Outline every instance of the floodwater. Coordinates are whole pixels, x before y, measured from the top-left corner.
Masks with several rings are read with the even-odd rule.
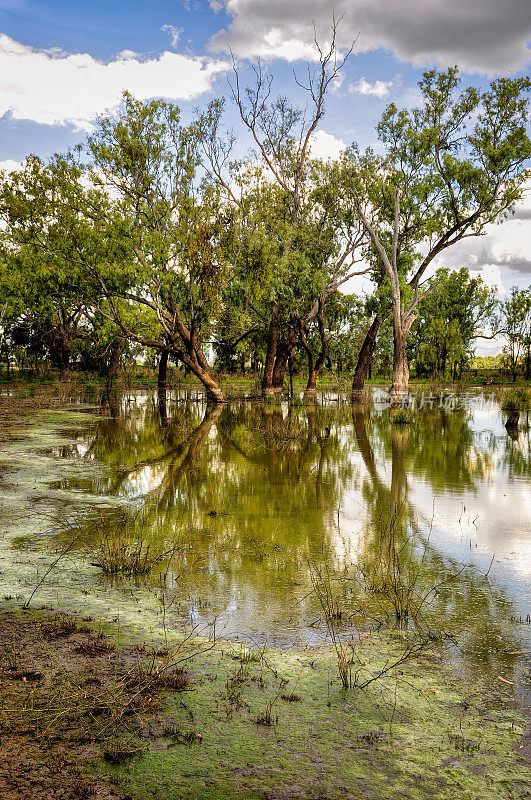
[[[327,585],[337,607],[337,628],[363,630],[388,625],[416,627],[455,644],[455,652],[483,670],[525,687],[525,650],[529,648],[530,578],[531,569],[530,432],[525,417],[516,436],[507,435],[503,411],[491,396],[480,393],[456,397],[416,398],[410,425],[392,423],[389,411],[376,393],[370,405],[350,406],[335,395],[323,395],[316,407],[275,406],[238,400],[213,408],[183,394],[169,394],[162,407],[155,394],[129,393],[96,414],[47,415],[5,446],[0,465],[12,506],[0,506],[5,541],[0,560],[1,588],[25,597],[44,575],[46,564],[66,547],[66,554],[35,595],[43,600],[69,600],[106,615],[145,614],[151,627],[163,611],[165,625],[187,626],[258,644],[265,641],[280,647],[319,643],[327,634],[314,586]],[[106,577],[97,565],[101,539],[125,533],[132,540],[145,540],[152,554],[172,552],[172,558],[146,575]]]

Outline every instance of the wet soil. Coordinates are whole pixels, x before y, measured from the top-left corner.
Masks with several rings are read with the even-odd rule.
[[[38,616],[33,613],[0,613],[0,797],[5,800],[81,800],[96,797],[102,800],[124,800],[127,796],[107,785],[86,775],[86,770],[105,757],[118,760],[129,755],[124,737],[135,735],[139,728],[139,714],[148,698],[127,677],[138,661],[138,654],[133,647],[122,648],[119,654],[103,634],[61,615],[41,610]],[[116,742],[123,743],[121,752]]]

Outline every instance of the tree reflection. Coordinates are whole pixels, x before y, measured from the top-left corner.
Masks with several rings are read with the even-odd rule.
[[[429,542],[430,525],[411,501],[411,485],[418,480],[435,492],[472,491],[492,476],[496,460],[490,445],[475,438],[470,411],[421,410],[412,425],[393,425],[387,413],[376,413],[363,408],[314,406],[300,409],[239,401],[211,408],[168,395],[161,410],[161,398],[148,395],[122,398],[118,413],[99,420],[86,438],[86,457],[103,465],[94,492],[143,504],[154,547],[182,537],[182,561],[168,577],[168,587],[177,595],[176,614],[232,613],[229,629],[254,634],[261,631],[295,638],[316,615],[316,602],[308,595],[309,565],[318,563],[347,580],[339,584],[347,619],[351,617],[359,598],[353,591],[353,575],[369,597],[368,613],[380,621],[409,624],[422,613],[422,624],[432,633],[457,633],[471,659],[489,669],[500,669],[501,652],[516,649],[508,632],[512,603],[475,570],[452,563]],[[339,531],[338,510],[353,499],[364,506],[361,521]],[[506,440],[508,468],[514,474],[527,468]],[[356,550],[355,566],[341,537]],[[145,577],[146,586],[157,587],[158,576]],[[400,617],[399,604],[408,601],[409,613]],[[389,600],[388,590],[402,593]]]
[[[399,624],[414,624],[429,632],[458,637],[462,651],[472,663],[480,665],[483,671],[492,675],[515,667],[517,645],[509,623],[514,606],[502,591],[493,587],[487,575],[482,575],[474,568],[457,564],[442,556],[429,542],[430,526],[419,522],[419,516],[409,498],[408,474],[431,476],[434,464],[434,444],[444,439],[443,430],[448,434],[448,419],[443,415],[431,414],[429,419],[413,427],[393,425],[381,414],[376,420],[361,409],[353,409],[353,429],[366,471],[363,488],[367,514],[359,549],[357,571],[362,576],[366,590],[379,611],[394,616]],[[465,415],[460,415],[450,422],[458,439],[452,447],[448,441],[445,445],[446,459],[436,458],[435,462],[444,464],[443,473],[455,470],[459,480],[468,487],[483,479],[490,468],[490,454],[472,458],[473,440]],[[391,464],[391,477],[388,484],[381,476],[367,429],[367,420]],[[453,489],[457,480],[454,474],[446,483]],[[404,605],[408,603],[408,613],[403,614]],[[468,451],[463,446],[463,442],[468,442]],[[435,484],[440,486],[440,475]]]

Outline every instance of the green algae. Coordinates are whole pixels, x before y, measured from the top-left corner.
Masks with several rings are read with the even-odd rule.
[[[523,731],[523,720],[515,713],[496,714],[501,700],[498,694],[485,701],[485,686],[464,684],[438,659],[420,659],[389,679],[376,682],[372,691],[343,690],[335,672],[335,654],[330,647],[263,652],[260,660],[241,663],[238,652],[226,642],[217,642],[217,646],[186,664],[194,679],[194,689],[183,697],[167,694],[164,715],[169,731],[194,732],[195,741],[188,745],[182,736],[160,733],[152,725],[143,755],[123,767],[102,766],[99,770],[137,800],[152,798],[203,800],[249,800],[256,798],[416,798],[510,798],[525,797],[527,773],[513,749]],[[356,656],[378,671],[397,648],[396,638],[374,635],[365,639]],[[272,709],[273,724],[269,727],[257,724],[257,718],[268,708]],[[302,701],[288,704],[280,697],[287,692],[297,692]],[[238,704],[231,703],[230,688],[235,682],[241,690]]]
[[[193,548],[208,555],[211,572],[191,571],[179,580],[180,601],[166,614],[161,599],[167,588],[158,582],[104,581],[83,547],[65,553],[35,594],[34,602],[119,623],[118,641],[173,642],[178,635],[173,628],[192,606],[206,631],[208,618],[216,619],[221,607],[212,598],[221,579],[256,611],[267,603],[281,626],[281,613],[308,591],[305,557],[334,558],[331,509],[340,501],[345,484],[361,480],[355,449],[338,428],[349,414],[323,415],[318,424],[309,416],[307,437],[302,417],[286,421],[266,410],[258,427],[250,411],[229,411],[217,418],[216,440],[195,414],[177,429],[177,443],[166,460],[168,435],[148,417],[139,421],[98,420],[94,416],[55,411],[41,414],[4,441],[0,466],[5,489],[0,505],[0,596],[11,596],[8,607],[27,600],[88,512],[136,503],[137,487],[130,477],[135,470],[160,470],[159,498],[183,513],[185,497],[194,513],[194,530],[188,534]],[[268,650],[263,658],[240,665],[235,648],[225,641],[190,662],[196,688],[184,697],[168,696],[164,717],[185,734],[193,730],[202,737],[189,745],[179,736],[153,734],[144,756],[123,767],[100,767],[135,798],[246,799],[385,797],[498,798],[525,797],[525,774],[512,749],[522,732],[522,720],[507,708],[511,697],[481,680],[496,680],[502,661],[512,679],[515,659],[502,654],[516,647],[504,626],[512,610],[506,598],[493,596],[489,584],[468,572],[453,589],[443,560],[434,555],[422,560],[426,578],[439,585],[435,611],[451,629],[469,620],[468,650],[486,675],[459,676],[438,660],[423,659],[363,691],[341,689],[335,652],[328,647]],[[458,445],[446,459],[440,427],[431,417],[411,433],[389,432],[381,418],[366,425],[381,434],[381,447],[392,454],[392,486],[371,474],[375,454],[365,450],[363,420],[355,419],[357,441],[370,475],[361,482],[369,513],[362,543],[366,553],[377,552],[376,523],[390,503],[406,502],[406,468],[424,474],[431,459],[439,458],[438,482],[473,486],[484,480],[489,468],[488,458],[469,458],[473,443],[461,418],[451,417]],[[401,634],[370,635],[355,651],[369,672],[378,672],[399,647]],[[269,708],[275,723],[267,727],[256,722]],[[297,703],[284,703],[280,694],[295,693],[303,699]],[[346,587],[341,600],[348,612],[351,598]],[[308,620],[316,607],[309,600],[304,608]],[[237,691],[232,703],[229,684],[235,679]],[[108,443],[119,434],[115,448]]]

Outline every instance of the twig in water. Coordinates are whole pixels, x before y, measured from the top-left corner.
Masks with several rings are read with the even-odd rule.
[[[59,555],[52,563],[41,579],[36,585],[27,601],[24,603],[23,608],[28,608],[34,596],[40,587],[41,587],[48,576],[64,555],[66,555],[75,545],[81,537],[81,532],[61,551]]]

